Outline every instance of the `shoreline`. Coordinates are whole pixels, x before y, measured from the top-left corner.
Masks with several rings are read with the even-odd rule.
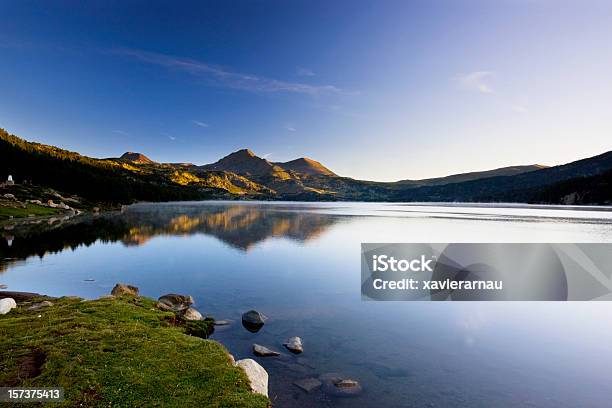
[[[0,340],[5,346],[0,353],[0,364],[7,368],[0,375],[0,386],[48,387],[56,386],[65,388],[66,402],[88,406],[106,406],[110,403],[124,403],[131,400],[135,401],[190,406],[203,403],[241,407],[268,407],[266,374],[266,396],[253,392],[253,380],[220,342],[206,338],[212,330],[214,319],[201,317],[191,320],[183,311],[164,308],[159,301],[138,295],[138,289],[122,284],[120,289],[96,299],[88,300],[73,296],[54,297],[28,292],[0,291],[0,299],[13,298],[17,306],[0,316]],[[135,289],[132,293],[123,290],[124,287]]]

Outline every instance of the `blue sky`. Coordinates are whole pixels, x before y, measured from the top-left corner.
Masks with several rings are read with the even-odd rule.
[[[95,157],[114,157],[128,150],[143,152],[156,161],[208,163],[244,146],[275,162],[306,156],[317,159],[339,174],[363,179],[390,180],[431,177],[516,164],[558,164],[612,150],[612,3],[591,1],[298,1],[286,1],[174,2],[129,1],[71,2],[1,1],[0,7],[0,126],[26,139],[59,146]]]

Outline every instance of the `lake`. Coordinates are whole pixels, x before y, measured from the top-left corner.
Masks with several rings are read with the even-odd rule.
[[[364,203],[206,202],[190,203],[140,204],[124,208],[121,213],[55,219],[13,229],[5,226],[0,241],[0,284],[8,284],[8,290],[36,292],[53,296],[76,295],[92,299],[108,293],[118,281],[138,286],[142,295],[156,298],[165,293],[192,294],[201,313],[233,321],[229,326],[218,326],[213,335],[237,358],[255,358],[270,373],[270,397],[275,407],[558,407],[609,407],[612,390],[609,374],[612,363],[612,302],[377,302],[360,300],[360,242],[612,242],[612,209],[523,206],[384,204]],[[293,381],[330,372],[341,373],[362,383],[364,393],[354,398],[333,398],[319,391],[307,393],[293,385]],[[258,333],[247,332],[239,320],[242,313],[254,308],[270,318]],[[302,336],[305,352],[297,356],[289,354],[281,345],[289,336]],[[258,343],[283,352],[280,358],[252,357],[251,344]]]

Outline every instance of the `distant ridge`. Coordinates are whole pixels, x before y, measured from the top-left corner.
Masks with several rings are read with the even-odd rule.
[[[402,185],[424,185],[431,186],[463,182],[475,180],[484,178],[500,176],[511,176],[529,172],[543,169],[549,167],[544,165],[534,164],[532,165],[528,165],[510,166],[489,170],[463,173],[441,177],[417,180],[401,180],[395,183]]]
[[[155,163],[155,162],[148,158],[148,157],[141,153],[133,152],[125,152],[120,158],[121,160],[130,162],[136,164],[151,164]]]

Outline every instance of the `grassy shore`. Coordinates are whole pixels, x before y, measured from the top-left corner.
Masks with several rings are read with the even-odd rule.
[[[230,357],[221,344],[185,334],[187,328],[176,324],[174,314],[156,309],[154,301],[144,298],[109,298],[91,301],[69,298],[51,299],[54,305],[30,311],[23,304],[0,318],[0,386],[45,387],[64,387],[66,401],[60,406],[115,407],[188,407],[192,406],[211,407],[267,407],[269,402],[267,398],[250,392],[249,382],[244,372],[231,364]]]
[[[47,216],[64,213],[64,211],[60,209],[46,207],[38,205],[28,203],[25,208],[18,207],[14,206],[4,206],[0,201],[0,221],[8,219],[11,217],[16,218],[23,218],[27,217],[31,215],[38,216]]]

